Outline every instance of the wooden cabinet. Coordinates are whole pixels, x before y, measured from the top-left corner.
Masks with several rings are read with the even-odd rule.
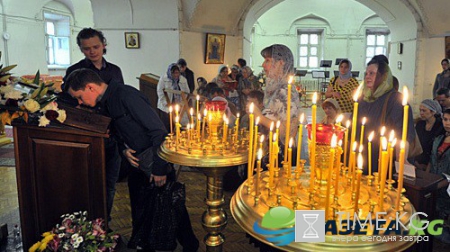
[[[149,99],[151,103],[151,105],[157,112],[157,104],[158,100],[157,91],[157,86],[160,77],[156,75],[149,73],[143,73],[139,78],[139,87],[140,91],[144,93]]]
[[[46,128],[24,125],[14,125],[14,141],[19,205],[24,248],[27,249],[33,244],[41,239],[40,235],[44,232],[50,230],[57,224],[61,222],[60,215],[77,211],[88,211],[89,219],[100,218],[106,219],[105,159],[104,152],[104,139],[107,135],[80,130],[67,127],[55,128]]]

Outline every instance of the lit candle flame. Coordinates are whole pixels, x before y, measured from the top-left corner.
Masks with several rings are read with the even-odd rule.
[[[305,117],[303,112],[300,116],[299,120],[300,124],[303,124],[304,118]]]
[[[265,136],[266,135],[261,135],[260,138],[260,143],[262,144],[264,142]]]
[[[228,125],[229,124],[229,120],[226,116],[224,119],[226,125]]]
[[[312,100],[312,102],[315,106],[317,99],[317,92],[314,92]]]
[[[395,131],[393,130],[391,130],[389,137],[389,142],[391,142],[392,143],[395,137]]]
[[[241,117],[240,116],[240,113],[237,113],[237,118]]]
[[[277,133],[274,133],[273,136],[273,141],[275,142],[277,138]]]
[[[374,131],[373,131],[369,134],[368,141],[371,142],[373,140],[375,132],[374,134]]]
[[[257,126],[259,124],[260,118],[259,116],[258,116],[255,121],[255,126]]]
[[[344,117],[344,115],[343,114],[339,114],[336,119],[336,123],[341,123]]]
[[[200,96],[198,94],[196,97],[197,102],[198,101],[200,100]]]
[[[407,105],[408,101],[408,88],[405,86],[403,86],[403,90],[402,92],[403,96],[402,105],[405,106]]]
[[[198,120],[201,120],[201,114],[199,112],[197,115]]]
[[[276,124],[276,128],[279,129],[281,122],[278,120]]]
[[[291,136],[289,143],[289,148],[292,148],[293,143],[293,139]]]
[[[391,144],[391,147],[394,148],[396,144],[397,140],[397,138],[394,138]]]
[[[382,141],[382,150],[385,151],[387,150],[387,146],[388,144],[386,138],[383,138]]]
[[[357,142],[355,141],[353,142],[353,146],[352,150],[355,152],[356,152],[357,146]]]
[[[363,117],[362,121],[362,125],[365,125],[366,123],[367,118],[365,117]]]
[[[362,153],[363,151],[364,146],[362,145],[360,145],[359,148],[359,153]]]
[[[208,113],[207,109],[205,107],[203,114],[204,112],[204,117],[206,117]]]
[[[335,148],[337,143],[337,137],[334,133],[331,139],[331,148]]]
[[[191,107],[190,109],[190,113],[191,117],[192,117],[194,113],[194,109]]]
[[[173,107],[171,106],[169,106],[169,112],[172,113],[173,109]]]
[[[252,113],[253,113],[254,109],[254,103],[252,102],[249,107],[249,112]]]
[[[400,141],[400,147],[401,149],[405,149],[405,142],[404,141]]]
[[[357,101],[359,96],[360,96],[360,94],[363,84],[360,84],[356,90],[353,96],[353,99],[355,103]]]
[[[177,103],[175,106],[175,111],[178,112],[179,110],[179,105]]]
[[[223,120],[225,121],[227,118],[226,114],[223,115]]]
[[[384,135],[386,131],[386,127],[384,126],[382,126],[380,133],[381,136],[385,136]]]
[[[274,126],[274,122],[272,121],[270,125],[270,131],[273,131]]]
[[[175,118],[175,122],[178,123],[179,121],[179,117],[177,115]]]
[[[357,159],[357,165],[358,169],[362,170],[363,164],[363,158],[362,153],[359,153]]]
[[[338,146],[340,146],[341,148],[342,144],[342,139],[338,141]]]
[[[291,84],[293,80],[294,75],[293,77],[292,74],[289,78],[288,84]]]
[[[346,128],[349,128],[351,124],[351,122],[352,121],[348,120],[346,122]]]
[[[262,150],[261,148],[258,150],[257,157],[260,162],[262,158]]]

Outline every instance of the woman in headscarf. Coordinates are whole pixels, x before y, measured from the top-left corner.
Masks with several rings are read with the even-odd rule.
[[[229,83],[233,81],[228,75],[229,71],[229,68],[225,65],[220,65],[218,69],[218,74],[211,82],[217,83],[219,87],[223,89],[227,89],[229,84]]]
[[[169,100],[168,102],[164,94],[164,90],[176,90],[188,93],[190,92],[187,80],[184,76],[181,75],[180,70],[177,63],[170,64],[166,73],[161,76],[157,86],[158,103],[157,106],[160,117],[169,133],[170,131],[170,127],[169,106],[172,104],[181,104],[182,99],[181,95],[168,92],[167,91],[167,95]]]
[[[325,115],[325,117],[323,118],[321,123],[326,124],[335,124],[337,116],[342,112],[338,103],[335,99],[331,98],[327,98],[322,104],[322,107],[324,111]]]
[[[365,134],[364,139],[367,139],[368,134],[373,130],[378,136],[381,127],[386,126],[387,133],[394,129],[397,138],[399,141],[402,135],[403,115],[402,94],[396,91],[393,87],[393,78],[389,67],[386,62],[376,59],[372,59],[368,64],[366,69],[363,89],[362,94],[359,98],[359,107],[357,117],[357,136],[359,136],[360,125],[363,117],[368,118],[365,127]],[[407,140],[405,151],[408,154],[409,145],[414,139],[415,133],[411,106],[409,106],[407,132]],[[372,142],[372,157],[378,157],[379,147],[379,137],[375,137]],[[372,172],[378,172],[378,158],[372,158]],[[364,148],[364,160],[367,160],[366,148]],[[399,149],[400,144],[396,144],[396,149]],[[396,151],[397,155],[400,152]]]
[[[433,141],[438,135],[442,134],[443,130],[444,130],[441,117],[442,111],[440,104],[436,100],[426,99],[421,102],[419,109],[420,111],[420,118],[421,120],[417,122],[415,128],[423,150],[423,153],[415,157],[415,165],[420,168],[425,169],[429,163]]]
[[[288,90],[288,78],[294,74],[293,55],[291,51],[287,46],[279,44],[274,44],[262,50],[261,54],[264,58],[263,66],[266,76],[266,87],[264,91],[264,108],[262,112],[261,110],[255,106],[254,111],[254,118],[260,117],[260,124],[269,129],[272,122],[276,124],[278,120],[281,122],[279,139],[283,145],[289,143],[285,143],[287,115],[287,100],[288,92],[291,92],[290,113],[290,127],[289,138],[295,138],[298,130],[298,126],[299,122],[298,117],[300,113],[300,103],[299,96],[294,85],[291,86],[291,90]]]
[[[333,98],[338,101],[339,105],[341,109],[342,113],[352,113],[353,105],[353,94],[359,85],[358,81],[353,77],[351,72],[352,66],[351,62],[347,59],[345,59],[340,61],[339,66],[339,76],[331,78],[329,85],[325,94],[327,98]]]
[[[218,71],[219,69],[218,75],[211,81],[218,84],[218,86],[224,90],[225,96],[228,101],[231,102],[235,105],[237,109],[240,109],[239,96],[239,95],[236,89],[237,87],[237,81],[234,80],[230,78],[228,74],[229,70],[229,68],[225,65],[220,65]]]

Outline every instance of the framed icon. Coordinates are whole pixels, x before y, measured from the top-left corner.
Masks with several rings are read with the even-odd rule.
[[[224,59],[225,43],[226,35],[224,34],[216,34],[208,33],[206,37],[206,47],[205,60],[205,64],[222,64],[224,63]]]
[[[139,33],[137,32],[125,32],[125,45],[127,49],[136,49],[140,48],[140,42]]]

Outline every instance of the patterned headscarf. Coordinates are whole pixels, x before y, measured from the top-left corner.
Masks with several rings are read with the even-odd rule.
[[[421,104],[427,108],[435,113],[435,115],[438,115],[440,117],[442,114],[442,108],[438,102],[434,100],[430,99],[424,99]]]
[[[179,80],[179,78],[173,78],[172,73],[173,70],[175,70],[175,68],[179,70],[177,63],[171,63],[168,68],[167,72],[167,76],[172,82],[172,89],[175,90],[181,90],[178,84]],[[177,94],[173,94],[173,97],[172,102],[176,103],[180,103],[181,101],[181,96]]]
[[[384,68],[384,72],[383,72],[381,77],[382,81],[382,83],[378,85],[378,86],[374,92],[367,87],[365,83],[364,82],[363,89],[363,97],[364,101],[371,102],[373,102],[386,93],[393,89],[393,79],[391,71],[388,65],[383,61],[372,60],[368,63],[371,64],[377,64],[378,66],[378,70],[379,72],[381,68]],[[380,72],[377,73],[377,78],[379,77],[378,75]]]
[[[339,67],[342,65],[340,64],[347,63],[349,68],[348,69],[347,73],[343,74],[341,74],[340,70],[339,73],[339,78],[343,80],[350,79],[352,76],[351,70],[352,68],[352,64],[349,59],[344,59],[339,62]]]

